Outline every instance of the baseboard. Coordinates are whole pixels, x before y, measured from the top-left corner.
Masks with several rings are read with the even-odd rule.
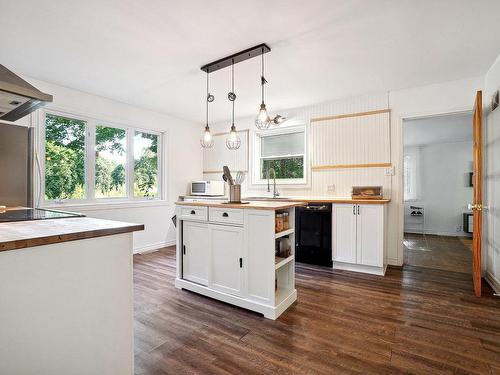
[[[402,262],[399,261],[398,258],[387,258],[387,265],[401,267],[403,265]]]
[[[471,237],[472,239],[472,234],[471,234],[464,232],[440,232],[430,231],[426,230],[425,233],[427,235],[447,236],[454,237]],[[404,233],[418,234],[422,234],[422,231],[410,229],[406,229],[405,228]]]
[[[500,294],[500,280],[496,279],[490,272],[486,271],[485,274],[485,279],[495,292],[495,293]]]
[[[143,246],[138,247],[134,247],[133,252],[135,254],[144,254],[156,251],[162,248],[174,245],[176,244],[176,240],[174,239],[172,240],[164,241],[150,244]]]

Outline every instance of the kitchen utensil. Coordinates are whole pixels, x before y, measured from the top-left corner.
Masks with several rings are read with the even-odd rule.
[[[238,171],[236,177],[236,184],[241,185],[244,181],[245,177],[245,173],[241,171]]]
[[[224,175],[227,177],[227,181],[230,185],[234,185],[234,181],[229,169],[227,166],[223,166]]]
[[[227,177],[224,173],[222,176],[223,180],[227,183],[228,181]]]
[[[230,185],[229,188],[229,202],[232,203],[241,203],[241,185]]]

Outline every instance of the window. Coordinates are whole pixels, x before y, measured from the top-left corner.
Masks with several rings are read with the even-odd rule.
[[[87,125],[85,121],[51,115],[47,115],[45,119],[45,200],[64,199],[82,199],[86,197],[85,186],[85,152],[86,144],[85,137]]]
[[[144,132],[136,131],[134,137],[134,197],[153,197],[157,196],[158,188],[158,135],[148,133]]]
[[[44,127],[44,192],[45,201],[55,201],[96,202],[120,199],[147,199],[160,198],[160,176],[161,134],[109,125],[89,118],[46,113]]]
[[[301,127],[285,128],[274,131],[269,131],[257,134],[256,139],[256,148],[257,160],[255,162],[258,172],[256,178],[256,183],[263,183],[266,179],[271,168],[276,172],[276,179],[283,184],[304,184],[306,181],[306,162],[305,154],[306,145],[305,126],[299,126]]]
[[[124,129],[98,125],[95,130],[95,198],[120,197],[127,197],[126,184],[126,130]]]
[[[417,181],[418,171],[417,169],[418,149],[414,148],[408,148],[405,152],[403,161],[404,189],[404,200],[406,201],[417,200]]]

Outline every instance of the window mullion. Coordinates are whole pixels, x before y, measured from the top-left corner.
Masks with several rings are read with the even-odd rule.
[[[128,199],[134,199],[134,142],[133,144],[134,136],[134,129],[127,129],[127,151],[126,174],[126,185],[127,195]]]
[[[87,196],[87,200],[91,201],[95,201],[95,121],[91,120],[87,122],[86,155],[86,161],[85,161]]]

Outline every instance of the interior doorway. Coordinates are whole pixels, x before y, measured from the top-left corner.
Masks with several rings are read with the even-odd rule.
[[[422,118],[404,120],[404,264],[409,265],[470,274],[472,270],[472,239],[473,227],[472,212],[468,208],[468,204],[473,201],[473,133],[471,113],[458,113]]]

